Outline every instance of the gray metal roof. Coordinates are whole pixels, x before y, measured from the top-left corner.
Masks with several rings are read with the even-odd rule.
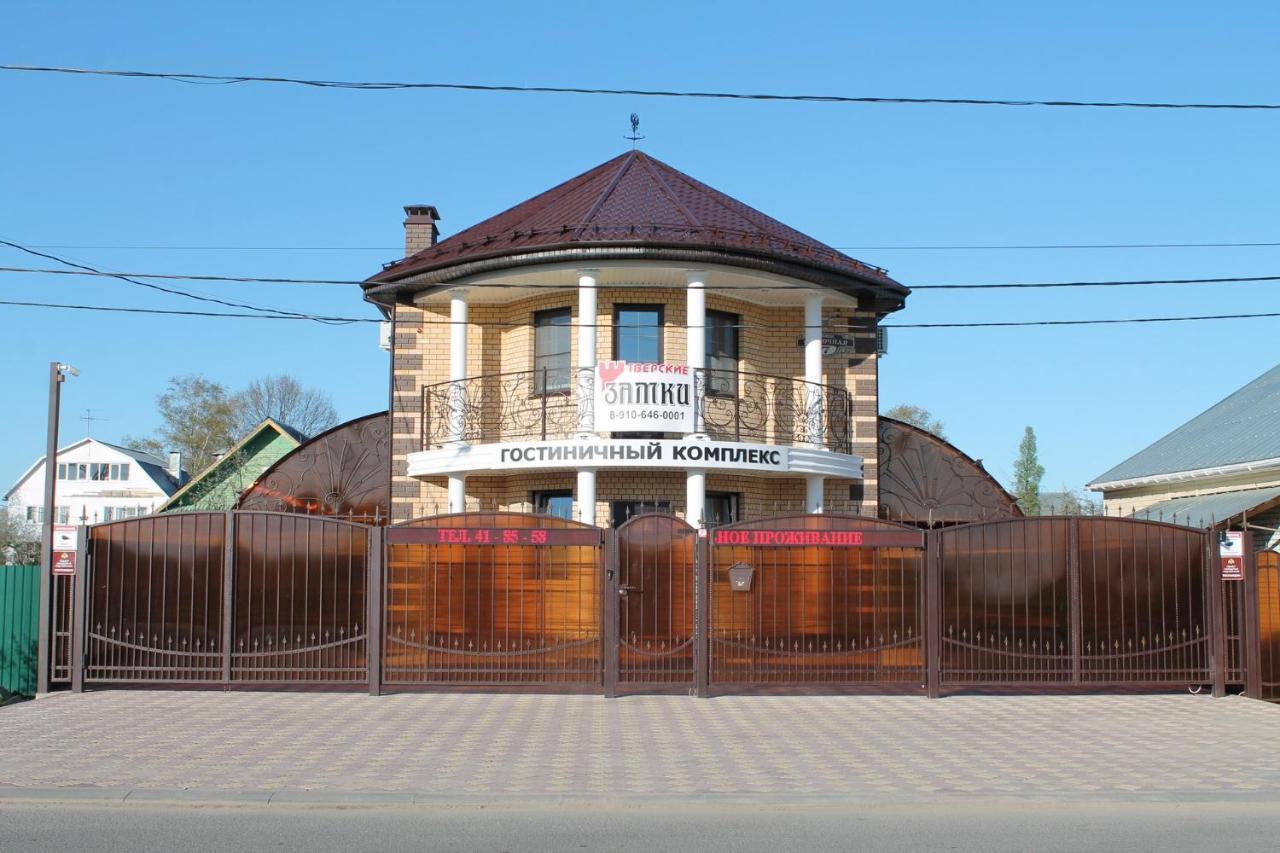
[[[1229,519],[1245,511],[1280,498],[1280,486],[1207,495],[1171,499],[1157,503],[1143,510],[1133,513],[1133,517],[1184,523],[1191,526],[1208,527],[1214,523]]]
[[[1093,480],[1090,485],[1203,469],[1266,459],[1280,458],[1280,365],[1277,365],[1207,410]]]

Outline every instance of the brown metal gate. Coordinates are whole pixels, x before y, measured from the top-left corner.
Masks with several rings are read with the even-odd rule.
[[[368,565],[371,560],[370,527],[343,521],[309,516],[251,512],[161,514],[90,527],[83,610],[87,634],[81,659],[84,682],[91,683],[358,683],[367,680],[366,658]]]
[[[694,687],[699,641],[695,635],[696,597],[699,593],[697,531],[679,518],[661,514],[647,514],[634,517],[616,529],[616,566],[612,580],[612,606],[616,626],[616,671],[612,663],[608,675],[612,683],[615,670],[617,684],[626,688],[650,687],[684,689]]]
[[[1254,557],[1258,622],[1258,659],[1260,698],[1280,702],[1280,554],[1275,551],[1260,551]]]
[[[924,535],[920,530],[860,517],[805,515],[734,524],[711,531],[710,559],[709,682],[714,687],[762,685],[859,685],[893,689],[923,689],[925,685],[924,598]]]
[[[1221,619],[1215,619],[1211,600],[1221,593],[1221,583],[1210,583],[1210,537],[1205,531],[1148,521],[1084,517],[1015,519],[962,526],[936,533],[940,595],[940,686],[1117,685],[1144,687],[1207,685],[1215,681],[1212,649],[1226,646]]]
[[[512,513],[466,513],[421,519],[388,528],[383,659],[383,683],[390,687],[442,685],[507,686],[530,685],[598,689],[603,678],[600,636],[602,586],[601,579],[602,531],[598,528],[547,516]]]

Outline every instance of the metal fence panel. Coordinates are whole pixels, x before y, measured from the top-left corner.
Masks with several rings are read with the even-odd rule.
[[[39,632],[39,597],[40,567],[36,565],[0,565],[0,703],[12,696],[35,696],[37,684],[37,651]]]
[[[85,681],[94,682],[172,681],[185,682],[216,681],[222,680],[223,562],[226,514],[220,513],[194,513],[150,516],[90,527],[89,557],[88,583],[87,639],[85,653]]]
[[[870,519],[812,515],[730,526],[712,531],[710,599],[710,680],[713,685],[851,683],[922,687],[925,680],[923,537],[918,532]],[[792,531],[838,532],[836,545],[776,544],[793,538]],[[916,547],[870,544],[877,532],[919,539]],[[782,537],[750,534],[787,531]]]
[[[943,685],[1114,684],[1144,685],[1205,684],[1212,681],[1206,533],[1201,530],[1132,519],[1043,517],[984,523],[945,530],[939,536],[942,568],[941,679]]]
[[[1280,554],[1275,551],[1264,551],[1257,554],[1255,560],[1257,584],[1258,624],[1261,698],[1280,702]]]
[[[387,529],[388,559],[386,568],[383,682],[386,686],[439,685],[600,685],[602,678],[601,651],[601,530],[546,516],[511,513],[469,513],[422,519]]]
[[[238,681],[364,682],[366,678],[368,526],[315,516],[266,513],[236,513],[233,599],[234,620],[231,651],[231,680]]]

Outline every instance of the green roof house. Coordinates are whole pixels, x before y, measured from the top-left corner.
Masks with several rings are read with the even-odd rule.
[[[273,464],[299,446],[306,439],[299,432],[268,417],[242,438],[232,447],[177,491],[156,512],[226,511],[233,509],[241,493],[253,484]]]

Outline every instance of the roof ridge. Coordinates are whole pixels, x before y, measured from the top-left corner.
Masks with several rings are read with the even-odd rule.
[[[661,161],[642,154],[642,162],[649,173],[657,183],[660,190],[669,197],[672,202],[686,217],[693,228],[702,228],[702,223],[691,210],[684,205],[659,172],[654,164],[660,164],[667,168],[672,168]]]
[[[623,161],[609,182],[583,217],[581,222],[575,230],[574,237],[579,237],[609,197],[614,191],[624,175],[628,172],[635,161],[637,152],[633,150],[622,155]]]

